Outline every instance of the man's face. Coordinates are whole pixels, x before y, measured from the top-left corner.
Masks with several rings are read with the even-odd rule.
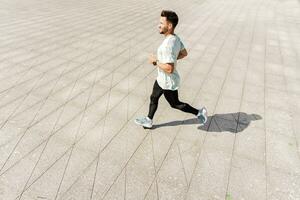
[[[166,19],[166,17],[160,17],[159,32],[160,34],[164,34],[169,31],[170,26],[171,22],[170,24]]]

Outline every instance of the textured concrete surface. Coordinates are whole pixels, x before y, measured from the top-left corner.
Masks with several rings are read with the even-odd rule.
[[[67,200],[109,199],[146,200],[215,200],[219,199],[228,200],[300,200],[300,194],[300,19],[300,2],[296,0],[135,0],[54,0],[36,1],[1,0],[0,5],[0,188],[0,200],[26,200],[54,199]],[[164,38],[156,32],[161,9],[174,9],[181,18],[177,30],[190,54],[177,65],[182,78],[182,85],[179,91],[181,99],[197,107],[206,106],[209,112],[209,121],[204,127],[199,127],[193,116],[171,109],[165,100],[161,99],[152,130],[145,130],[132,122],[136,117],[147,113],[150,92],[156,75],[156,69],[147,63],[147,56],[155,50]]]

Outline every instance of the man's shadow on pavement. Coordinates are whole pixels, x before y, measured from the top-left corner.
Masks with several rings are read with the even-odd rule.
[[[263,118],[259,115],[255,114],[249,114],[242,112],[237,112],[239,113],[218,114],[212,115],[214,116],[209,116],[207,121],[206,124],[198,127],[199,130],[203,130],[209,132],[226,132],[237,133],[242,131],[248,127],[251,122],[251,121],[260,120]],[[174,121],[160,124],[153,125],[152,129],[156,129],[162,127],[171,126],[188,125],[195,124],[199,124],[199,122],[197,118],[190,118],[192,119]]]

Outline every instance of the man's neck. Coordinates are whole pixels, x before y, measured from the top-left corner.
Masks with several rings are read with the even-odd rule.
[[[165,36],[166,37],[170,35],[175,35],[174,32],[175,31],[170,31],[172,32],[168,32],[164,34]]]

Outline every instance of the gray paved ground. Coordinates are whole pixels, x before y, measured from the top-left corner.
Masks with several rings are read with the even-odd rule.
[[[300,45],[300,3],[296,0],[153,0],[76,0],[25,0],[1,0],[0,5],[0,200],[21,199],[61,199],[65,200],[110,199],[146,200],[159,199],[196,199],[257,200],[270,199],[293,200],[300,199]],[[189,56],[177,65],[182,78],[181,99],[197,107],[206,106],[209,111],[209,122],[203,127],[199,127],[193,116],[170,109],[165,100],[161,99],[153,130],[144,130],[133,123],[133,118],[147,113],[150,91],[156,75],[155,69],[147,63],[147,55],[156,50],[163,37],[157,33],[159,15],[162,8],[173,9],[180,15],[180,23],[177,30],[189,52]]]

